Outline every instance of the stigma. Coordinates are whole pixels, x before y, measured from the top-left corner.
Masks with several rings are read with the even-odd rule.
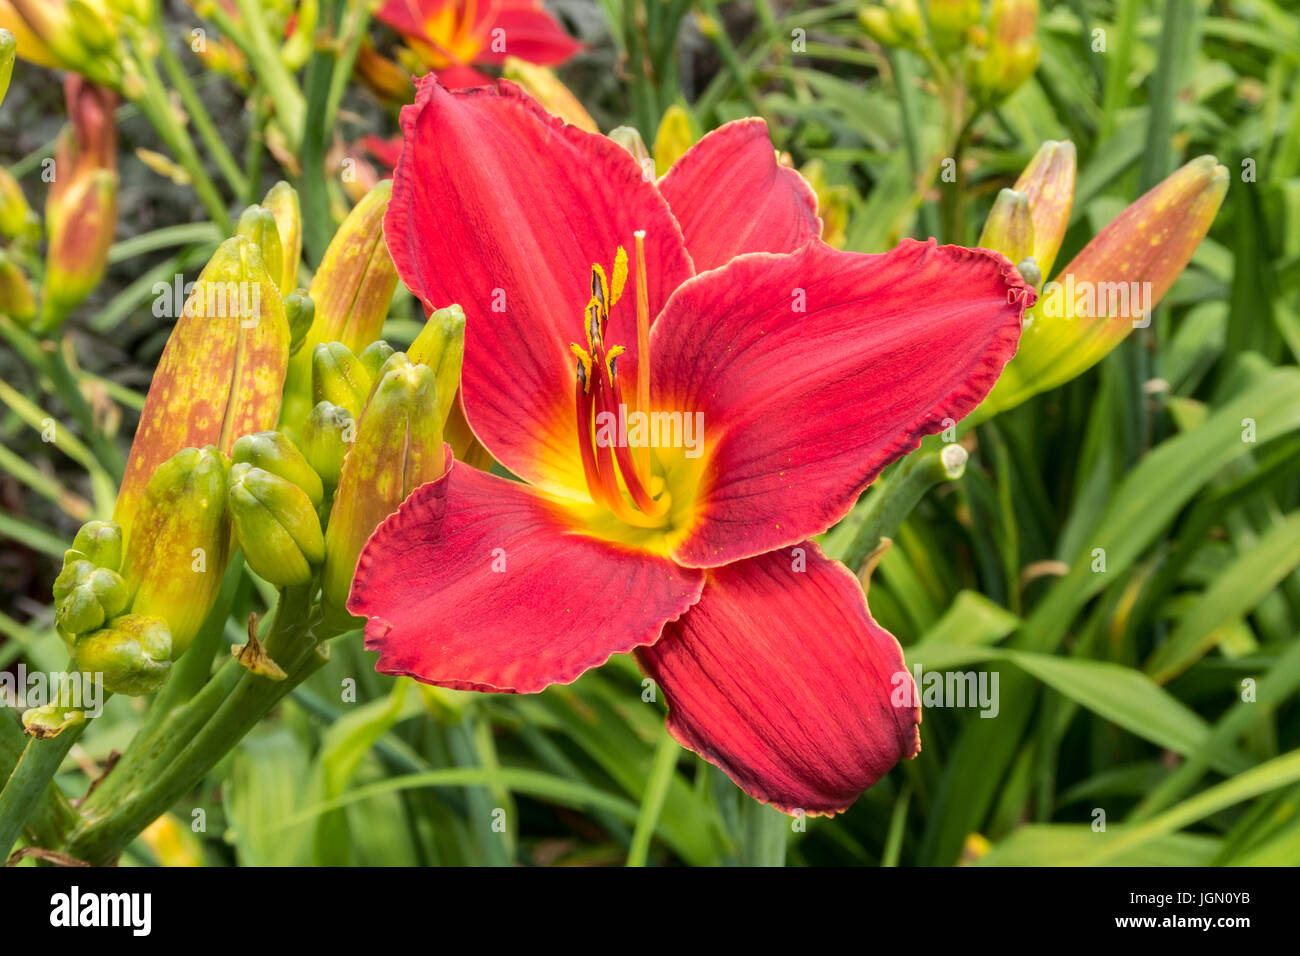
[[[623,298],[630,266],[625,248],[619,247],[609,276],[598,262],[592,265],[591,296],[584,313],[585,346],[574,342],[569,347],[576,359],[574,399],[578,445],[587,486],[593,501],[609,509],[620,521],[639,527],[658,527],[668,511],[669,497],[665,490],[656,497],[650,492],[655,482],[648,443],[637,448],[635,457],[626,442],[598,441],[597,423],[602,414],[616,415],[625,408],[622,381],[618,372],[618,358],[627,351],[624,345],[609,345],[606,339],[611,309]],[[649,412],[649,314],[643,230],[635,233],[637,365],[635,387],[636,408],[643,412]]]

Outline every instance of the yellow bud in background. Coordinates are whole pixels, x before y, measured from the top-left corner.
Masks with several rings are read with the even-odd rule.
[[[164,618],[170,629],[175,657],[179,657],[193,640],[216,599],[229,557],[230,527],[225,507],[228,460],[217,448],[210,446],[200,449],[186,447],[157,468],[146,487],[138,511],[127,535],[121,572],[133,594],[130,611]]]
[[[1073,201],[1076,173],[1076,149],[1071,141],[1047,141],[1042,145],[1016,182],[1013,188],[1027,197],[1033,222],[1034,245],[1032,254],[1044,277],[1050,274],[1069,222]]]
[[[213,445],[228,455],[239,436],[271,429],[276,424],[288,358],[289,331],[278,289],[265,269],[255,244],[239,236],[224,241],[201,273],[164,350],[147,397],[113,516],[130,539],[132,516],[140,496],[155,468],[182,448]]]
[[[982,14],[980,0],[928,0],[927,11],[931,34],[936,47],[941,54],[952,53],[964,44],[966,30],[980,22]]]
[[[1003,189],[998,194],[978,242],[979,247],[997,251],[1016,264],[1033,255],[1034,248],[1034,227],[1028,195],[1014,190]]]
[[[378,525],[417,487],[444,474],[446,461],[435,372],[426,365],[412,364],[386,371],[358,424],[356,442],[344,461],[326,532],[326,557],[321,579],[322,605],[328,624],[345,630],[354,620],[345,608],[357,560],[365,543]]]
[[[591,133],[599,134],[599,128],[574,94],[564,85],[550,68],[507,55],[503,64],[503,76],[517,84],[543,107],[547,112],[560,118],[569,124]]]
[[[635,160],[643,172],[643,176],[650,180],[654,180],[655,164],[638,130],[630,126],[619,126],[609,132],[608,137],[626,150]]]
[[[663,114],[653,144],[653,155],[657,175],[661,177],[690,149],[694,142],[689,113],[681,105],[673,103]]]
[[[20,324],[27,324],[36,316],[36,301],[28,279],[20,267],[0,249],[0,314],[9,316]]]
[[[1047,283],[1036,305],[1027,313],[1019,349],[979,411],[980,418],[1016,406],[1030,396],[1058,386],[1084,373],[1119,344],[1136,327],[1149,322],[1149,314],[1185,267],[1211,225],[1226,192],[1229,173],[1209,155],[1191,161],[1134,202],[1096,236],[1052,282]]]
[[[0,165],[0,235],[10,239],[22,236],[33,238],[40,235],[40,221],[30,207],[19,183],[4,167]]]
[[[67,190],[60,193],[57,202],[47,204],[46,221],[49,233],[45,280],[42,290],[42,316],[39,328],[46,335],[56,331],[70,312],[93,290],[104,274],[117,220],[117,176],[110,170],[96,170],[73,182]]]
[[[355,72],[365,86],[381,99],[396,104],[410,103],[414,100],[415,92],[411,73],[400,65],[378,53],[368,40],[363,40],[357,55],[354,67]]]
[[[1038,65],[1040,50],[1037,33],[1038,0],[992,0],[988,25],[977,43],[972,43],[968,53],[966,73],[968,81],[979,99],[989,103],[1000,101],[1013,92],[1030,77]]]
[[[8,89],[12,75],[14,63],[16,58],[17,44],[16,36],[8,29],[0,28],[0,104],[2,104]]]
[[[822,240],[835,248],[843,248],[847,238],[847,226],[852,193],[849,187],[843,184],[831,185],[824,162],[817,158],[807,162],[799,172],[812,188],[817,197],[818,213],[823,222]]]

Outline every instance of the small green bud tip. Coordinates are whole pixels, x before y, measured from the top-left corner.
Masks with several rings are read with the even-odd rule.
[[[75,635],[95,630],[124,611],[129,601],[129,592],[125,582],[116,572],[105,568],[87,568],[88,562],[75,562],[72,569],[76,583],[56,602],[55,621],[61,633]]]
[[[313,567],[323,562],[325,551],[323,535],[315,509],[305,492],[286,479],[245,462],[232,466],[229,490],[229,503],[237,537],[249,566],[262,578],[278,587],[310,583]]]
[[[385,341],[381,339],[370,344],[360,353],[359,358],[372,380],[376,380],[381,377],[380,371],[388,359],[395,354],[395,349]]]
[[[269,472],[292,483],[305,492],[314,507],[319,506],[323,499],[324,491],[321,479],[303,454],[286,435],[275,431],[266,431],[242,437],[236,441],[232,451],[232,460],[236,465],[245,463]]]
[[[121,528],[116,522],[105,520],[96,520],[85,523],[75,536],[72,548],[65,557],[65,566],[72,555],[89,561],[97,567],[118,571],[121,567],[123,544]]]
[[[345,457],[355,440],[356,424],[352,415],[344,408],[323,400],[313,408],[302,428],[302,452],[326,485],[332,487],[337,485]]]
[[[303,290],[297,290],[284,297],[284,308],[290,331],[290,355],[295,354],[302,346],[314,320],[315,312],[314,300]]]
[[[110,626],[79,638],[73,652],[73,668],[78,671],[99,675],[104,689],[116,694],[140,696],[155,692],[164,684],[171,668],[172,640],[166,621],[153,615],[131,614],[114,619]]]
[[[1041,271],[1038,266],[1036,261],[1032,256],[1028,256],[1016,264],[1017,269],[1020,273],[1026,285],[1037,288],[1041,285],[1042,281]]]
[[[313,401],[327,401],[346,408],[354,419],[359,419],[371,387],[371,378],[359,359],[340,342],[317,344],[312,357],[312,373]]]

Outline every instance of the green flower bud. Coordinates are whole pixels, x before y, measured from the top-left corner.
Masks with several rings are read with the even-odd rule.
[[[55,621],[62,634],[82,634],[99,628],[126,609],[129,598],[128,588],[120,575],[106,568],[92,568],[86,573],[85,566],[89,562],[79,561],[73,564],[75,584],[56,604]]]
[[[241,213],[236,228],[235,235],[247,238],[255,244],[261,253],[263,265],[271,279],[276,283],[282,295],[287,295],[290,290],[278,285],[284,275],[282,242],[275,216],[271,211],[260,205],[251,205]]]
[[[237,538],[249,565],[260,577],[277,586],[305,585],[311,581],[313,567],[324,560],[325,546],[319,520],[307,494],[288,480],[246,463],[239,463],[230,470],[229,503]]]
[[[407,352],[412,362],[430,367],[435,373],[439,409],[444,426],[454,404],[453,400],[459,387],[465,347],[465,316],[461,306],[454,304],[433,312]]]
[[[286,294],[297,287],[302,248],[302,217],[297,193],[286,181],[279,181],[271,188],[263,199],[262,206],[271,212],[275,219],[280,236],[282,253],[282,275],[273,276],[282,292]]]
[[[321,479],[298,448],[284,434],[274,431],[267,431],[244,436],[237,440],[232,450],[232,462],[236,464],[246,463],[269,472],[291,482],[305,492],[314,507],[320,505],[324,493]]]
[[[301,437],[301,447],[304,455],[326,486],[332,488],[337,486],[344,459],[355,439],[356,431],[355,419],[346,409],[323,400],[313,408],[302,428]]]
[[[981,234],[978,245],[1001,253],[1014,263],[1019,262],[1032,254],[1035,248],[1033,220],[1028,197],[1025,193],[1003,188],[999,193]]]
[[[446,464],[435,372],[424,364],[393,368],[384,375],[359,424],[356,444],[345,459],[327,528],[325,565],[322,574],[322,601],[329,621],[344,628],[352,620],[345,607],[357,560],[364,544],[379,524],[396,509],[413,489],[442,475]]]
[[[313,397],[316,402],[327,401],[346,408],[355,420],[360,418],[371,386],[371,378],[359,359],[340,342],[331,342],[316,346],[312,359],[312,375]]]
[[[290,355],[295,354],[303,345],[314,318],[315,307],[312,298],[303,290],[296,290],[285,296],[283,302],[290,333]]]
[[[225,504],[228,461],[214,446],[182,449],[157,468],[145,489],[127,536],[122,573],[133,592],[131,612],[162,617],[170,628],[172,648],[178,657],[187,649],[216,600],[229,558],[230,530]]]
[[[4,167],[0,165],[0,235],[9,238],[16,238],[20,236],[33,237],[39,236],[41,231],[39,219],[30,207],[19,183]]]
[[[373,381],[377,381],[381,377],[380,371],[389,357],[395,354],[393,347],[383,340],[377,340],[365,348],[358,357],[362,364]]]
[[[160,617],[140,614],[131,614],[115,619],[109,627],[81,637],[77,642],[73,655],[73,668],[81,672],[101,675],[102,686],[110,692],[130,696],[139,696],[155,692],[164,684],[172,666],[173,642],[166,621]]]
[[[36,301],[28,278],[19,266],[0,249],[0,314],[7,315],[19,323],[26,325],[36,316]]]
[[[122,557],[122,530],[115,522],[106,520],[93,520],[83,525],[75,537],[69,556],[75,553],[77,557],[90,561],[97,567],[104,568],[114,571],[120,570]]]

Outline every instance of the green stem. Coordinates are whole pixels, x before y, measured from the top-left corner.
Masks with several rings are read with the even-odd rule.
[[[645,865],[652,838],[659,818],[681,753],[681,748],[665,730],[657,748],[646,786],[626,862],[627,867],[641,867]]]
[[[240,196],[244,196],[248,188],[243,174],[181,64],[167,44],[163,17],[155,16],[154,21],[160,59],[164,69],[201,138],[223,175],[231,191]]]
[[[126,755],[102,785],[84,802],[81,824],[66,839],[64,852],[98,866],[110,861],[148,825],[205,776],[278,701],[325,663],[327,656],[312,629],[317,617],[309,612],[309,588],[296,588],[283,591],[265,643],[265,651],[288,675],[280,682],[253,674],[232,659],[190,700],[170,712],[145,738],[134,740]]]
[[[280,58],[280,52],[273,40],[263,15],[262,0],[235,0],[243,23],[231,35],[240,34],[248,45],[250,53],[250,65],[267,91],[275,107],[277,117],[292,149],[298,149],[303,139],[305,103],[295,80]]]
[[[61,764],[86,725],[84,721],[51,738],[29,738],[23,752],[0,794],[0,860],[7,859],[25,824],[36,811]]]
[[[894,534],[908,515],[930,489],[941,483],[958,479],[964,472],[967,454],[959,444],[946,444],[940,449],[917,454],[890,478],[872,488],[845,521],[843,529],[837,527],[835,538],[827,541],[827,553],[858,571],[869,555],[877,549],[884,538]],[[844,539],[848,536],[847,544],[837,547]]]

